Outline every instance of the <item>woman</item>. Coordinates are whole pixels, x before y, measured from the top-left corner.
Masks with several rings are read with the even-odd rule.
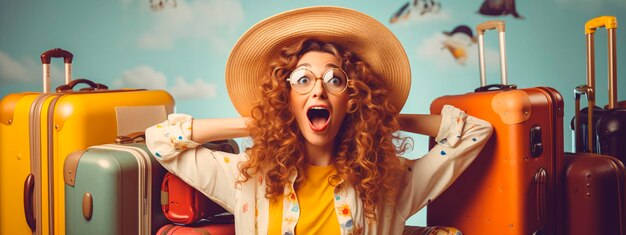
[[[245,33],[233,48],[227,63],[226,77],[230,98],[243,118],[223,119],[195,119],[185,114],[173,114],[164,122],[146,130],[148,147],[162,165],[234,214],[237,234],[402,234],[406,219],[423,207],[453,182],[478,154],[491,134],[491,125],[450,106],[446,106],[440,115],[407,115],[398,113],[406,100],[410,83],[410,71],[405,51],[393,34],[375,19],[354,10],[335,7],[311,7],[281,13],[258,23]],[[434,136],[439,144],[419,160],[408,160],[398,156],[405,148],[405,141],[394,134],[398,129]],[[204,141],[250,136],[255,144],[243,153],[236,155],[195,147]]]

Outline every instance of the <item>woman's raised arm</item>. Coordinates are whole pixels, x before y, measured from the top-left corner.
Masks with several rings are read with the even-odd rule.
[[[247,128],[247,124],[251,119],[246,117],[242,117],[240,118],[207,119],[193,119],[192,134],[191,138],[194,142],[201,143],[218,140],[245,137],[249,136],[249,132]]]
[[[433,137],[437,136],[439,129],[441,125],[441,115],[417,114],[399,114],[398,120],[400,125],[400,130],[414,133],[421,134]]]
[[[238,163],[247,160],[247,155],[243,152],[239,154],[232,154],[208,149],[198,146],[202,143],[215,140],[227,139],[248,136],[247,126],[248,118],[215,119],[193,119],[190,115],[180,114],[170,114],[167,120],[146,129],[146,145],[157,161],[167,169],[229,211],[233,212],[235,204],[236,181],[239,176]]]

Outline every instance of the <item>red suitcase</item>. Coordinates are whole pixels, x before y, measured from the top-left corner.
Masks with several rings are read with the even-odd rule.
[[[556,90],[546,87],[540,87],[517,89],[515,85],[506,85],[506,63],[504,47],[504,21],[489,21],[477,26],[481,75],[481,87],[472,93],[439,97],[432,102],[430,111],[436,115],[446,103],[455,106],[471,115],[490,122],[494,130],[493,136],[476,159],[454,183],[428,206],[427,215],[427,225],[453,226],[467,234],[514,234],[518,235],[541,234],[562,234],[559,228],[557,186],[561,180],[557,172],[563,172],[563,101],[561,96]],[[500,44],[501,74],[502,84],[485,86],[483,43],[484,31],[496,28],[499,32]]]
[[[158,230],[157,235],[204,235],[208,234],[213,235],[235,235],[235,228],[234,224],[211,224],[195,227],[189,227],[170,224],[164,226]]]
[[[597,234],[625,234],[626,204],[625,182],[626,170],[622,162],[614,157],[592,153],[591,146],[583,145],[584,149],[577,149],[580,153],[566,153],[565,158],[566,169],[564,173],[565,181],[563,188],[565,205],[563,213],[566,234],[576,235]],[[590,108],[593,103],[593,90],[588,86],[580,86],[575,89],[575,109],[574,122],[578,124],[592,120],[595,113],[588,113],[587,120],[583,119],[579,113],[580,105],[580,96],[585,94]],[[580,125],[575,125],[575,135],[578,139],[582,138]],[[594,135],[586,135],[587,143],[593,143]],[[592,125],[586,125],[588,133],[592,133]]]
[[[566,207],[564,212],[565,218],[565,234],[576,235],[603,234],[625,234],[624,220],[626,215],[625,207],[626,197],[624,190],[625,183],[624,179],[626,170],[622,162],[611,156],[588,153],[566,153],[565,158],[566,169],[565,174],[566,181],[564,186]]]
[[[192,224],[202,219],[207,219],[214,215],[226,212],[226,210],[221,207],[202,194],[202,193],[187,184],[174,174],[167,172],[164,178],[161,187],[161,204],[163,212],[168,220],[174,223],[181,224]]]
[[[163,212],[169,221],[179,224],[192,224],[204,219],[209,219],[213,216],[227,211],[197,190],[186,183],[175,175],[168,172],[163,179],[161,187],[161,204]],[[203,144],[203,147],[209,148],[218,151],[222,151],[234,153],[238,153],[238,148],[236,143],[232,140],[226,141],[217,141]]]

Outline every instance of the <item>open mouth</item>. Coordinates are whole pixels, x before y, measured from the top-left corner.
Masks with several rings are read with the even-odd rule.
[[[323,107],[315,106],[317,107],[311,107],[307,112],[307,116],[309,120],[310,127],[315,131],[323,131],[328,125],[330,118],[330,112],[327,108]]]

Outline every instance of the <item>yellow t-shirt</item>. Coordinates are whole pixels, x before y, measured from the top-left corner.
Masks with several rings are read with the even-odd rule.
[[[336,234],[340,234],[340,228],[334,205],[334,186],[329,184],[329,177],[336,174],[335,166],[308,166],[305,170],[306,178],[296,190],[296,193],[300,209],[300,215],[295,230],[295,234],[299,235],[310,234],[326,234],[331,235]],[[279,200],[270,200],[268,234],[273,235],[281,235],[283,208],[283,201],[280,197]]]

